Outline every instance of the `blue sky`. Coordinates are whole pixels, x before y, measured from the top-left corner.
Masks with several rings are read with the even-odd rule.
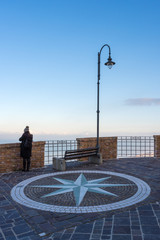
[[[53,139],[74,139],[78,137],[96,136],[97,80],[97,53],[104,44],[109,44],[111,48],[112,58],[117,64],[110,70],[104,64],[108,57],[108,47],[104,48],[101,55],[100,105],[100,136],[151,135],[160,133],[160,70],[159,66],[160,46],[160,0],[117,0],[111,1],[103,0],[13,0],[0,1],[0,107],[1,111],[0,126],[0,142],[16,141],[26,125],[30,126],[31,131],[34,135],[34,140]]]

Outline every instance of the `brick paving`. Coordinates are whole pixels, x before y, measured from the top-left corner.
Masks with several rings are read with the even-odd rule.
[[[53,171],[50,167],[32,170],[29,172],[17,172],[0,175],[0,240],[12,240],[16,239],[27,240],[37,239],[48,240],[56,240],[60,239],[75,240],[81,239],[96,240],[108,239],[113,240],[160,240],[160,168],[160,160],[153,158],[140,158],[136,159],[129,159],[111,160],[106,162],[99,166],[83,163],[76,165],[68,165],[68,170],[74,170],[81,169],[109,171],[127,174],[139,178],[148,183],[151,188],[151,193],[149,197],[142,202],[129,207],[117,210],[106,212],[82,214],[72,214],[48,212],[26,207],[14,201],[10,195],[10,192],[13,187],[20,182],[31,177],[53,172]]]

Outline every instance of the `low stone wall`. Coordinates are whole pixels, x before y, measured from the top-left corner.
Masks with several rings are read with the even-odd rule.
[[[15,143],[11,144],[1,144],[0,147],[0,173],[10,172],[15,171],[21,170],[22,168],[22,164],[23,160],[20,156],[20,143]],[[44,165],[44,153],[45,141],[41,141],[37,142],[33,142],[32,148],[31,167],[32,168],[36,168],[43,167]]]
[[[160,135],[155,135],[153,136],[154,138],[154,157],[160,158]]]
[[[116,159],[117,157],[117,137],[100,137],[99,141],[100,145],[100,152],[102,155],[102,157],[103,161],[111,159]],[[79,149],[84,148],[95,147],[96,145],[96,138],[77,138],[78,147]],[[81,159],[81,160],[85,160],[86,158],[85,159]]]

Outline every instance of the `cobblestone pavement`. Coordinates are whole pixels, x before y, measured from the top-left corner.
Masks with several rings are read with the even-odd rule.
[[[127,174],[141,179],[149,185],[151,189],[151,193],[149,197],[142,202],[126,208],[107,212],[78,214],[57,213],[44,211],[26,207],[12,200],[10,193],[13,186],[26,179],[48,173],[52,173],[54,171],[49,167],[40,169],[32,170],[29,172],[17,172],[5,174],[1,174],[0,179],[0,240],[28,240],[32,239],[53,240],[63,239],[72,240],[100,240],[104,239],[117,240],[160,240],[160,159],[150,158],[139,158],[137,159],[129,159],[111,160],[106,162],[99,166],[83,163],[76,165],[68,165],[67,170],[75,170],[79,169],[96,170],[109,171]]]

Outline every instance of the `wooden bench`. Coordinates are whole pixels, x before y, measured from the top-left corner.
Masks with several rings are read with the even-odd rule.
[[[98,148],[96,147],[90,147],[92,148],[88,148],[73,150],[67,150],[65,153],[64,158],[53,158],[53,168],[57,170],[65,171],[66,169],[66,161],[69,160],[74,160],[81,158],[88,157],[89,162],[99,164],[103,163],[102,162],[102,158],[101,154],[98,153]]]
[[[94,148],[87,148],[75,150],[67,150],[65,153],[64,159],[67,160],[75,159],[80,158],[92,156],[97,155],[98,151],[98,148],[96,147]]]

